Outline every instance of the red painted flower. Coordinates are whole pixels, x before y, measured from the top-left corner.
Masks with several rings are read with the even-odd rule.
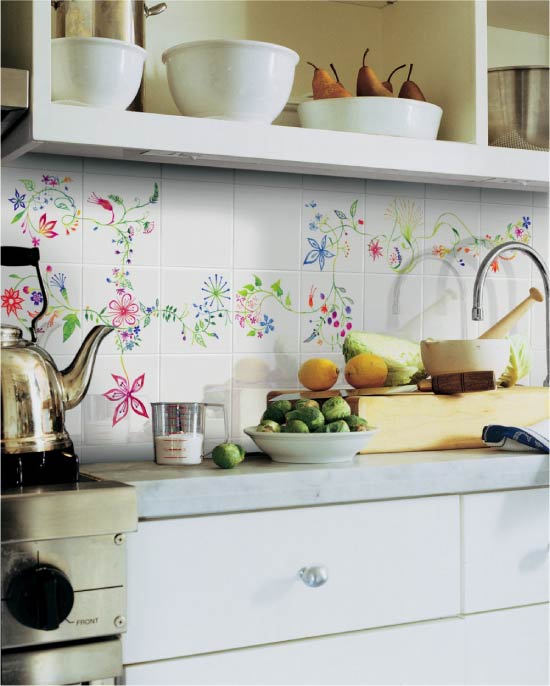
[[[53,230],[56,225],[57,221],[55,220],[47,221],[46,212],[39,218],[39,224],[38,233],[48,238],[53,238],[58,235],[57,232],[53,231]]]
[[[113,314],[112,322],[113,326],[118,328],[122,325],[133,326],[137,323],[136,315],[139,310],[138,304],[134,301],[130,293],[124,293],[119,300],[112,299],[109,303],[109,308]]]
[[[499,271],[499,265],[498,258],[497,258],[491,263],[490,267],[493,273],[494,272],[495,273]]]
[[[94,192],[88,199],[88,202],[99,205],[100,206],[107,211],[111,213],[111,219],[109,223],[110,224],[114,223],[114,210],[112,205],[110,201],[104,198],[100,197]]]
[[[1,307],[5,309],[8,315],[13,314],[17,314],[17,310],[22,310],[22,304],[24,300],[20,295],[19,290],[15,290],[12,288],[8,288],[10,289],[5,289],[4,293],[1,297],[2,302]]]
[[[145,373],[136,378],[130,387],[128,379],[115,374],[111,374],[118,387],[110,389],[102,395],[109,400],[115,402],[119,402],[114,411],[112,425],[114,426],[127,416],[130,408],[138,415],[148,418],[149,416],[145,406],[142,401],[134,396],[143,388]]]
[[[374,239],[369,242],[368,249],[370,255],[373,261],[383,256],[383,248],[380,244],[379,240]]]

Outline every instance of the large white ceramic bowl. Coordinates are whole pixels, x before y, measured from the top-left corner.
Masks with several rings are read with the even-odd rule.
[[[510,342],[505,339],[482,339],[434,340],[428,339],[421,341],[420,348],[423,363],[428,374],[432,376],[449,373],[479,371],[493,371],[497,380],[507,367],[510,354]]]
[[[131,104],[139,89],[143,73],[144,64],[147,54],[143,48],[127,42],[107,38],[89,37],[65,37],[52,40],[52,101],[65,104],[98,107],[124,110]]]
[[[296,433],[270,433],[258,432],[255,426],[244,428],[244,431],[262,451],[269,455],[273,461],[289,463],[338,463],[351,461],[358,452],[364,449],[378,430],[374,429],[365,432],[319,433],[300,434]]]
[[[182,115],[269,124],[280,114],[286,104],[292,88],[296,64],[300,61],[298,54],[288,48],[275,44],[244,40],[208,40],[176,45],[163,53],[162,59],[166,66],[169,86],[173,98]]]
[[[362,96],[362,97],[335,98],[306,101],[297,106],[301,127],[309,128],[371,134],[406,137],[430,140],[436,140],[443,111],[439,106],[422,101],[400,98]]]

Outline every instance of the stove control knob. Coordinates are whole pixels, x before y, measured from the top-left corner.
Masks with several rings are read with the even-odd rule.
[[[8,587],[6,602],[10,612],[20,623],[28,627],[48,631],[57,629],[62,621],[66,619],[72,610],[74,599],[74,592],[68,577],[60,570],[52,565],[40,564],[34,567],[28,568],[20,572],[13,577]]]

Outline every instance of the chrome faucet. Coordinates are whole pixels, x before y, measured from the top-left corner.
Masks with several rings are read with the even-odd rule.
[[[550,381],[550,305],[549,301],[550,295],[550,280],[548,268],[545,263],[541,255],[533,248],[529,245],[515,241],[511,241],[499,245],[491,250],[486,256],[482,262],[476,275],[474,286],[472,317],[473,321],[479,321],[483,320],[483,292],[485,280],[490,266],[497,257],[502,253],[511,250],[516,250],[529,255],[538,268],[543,280],[545,296],[546,324],[546,354],[547,374],[543,385],[548,388]]]

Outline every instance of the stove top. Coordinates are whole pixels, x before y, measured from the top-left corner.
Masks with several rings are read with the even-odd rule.
[[[2,491],[0,498],[1,512],[1,542],[74,537],[75,536],[98,535],[109,532],[135,530],[137,521],[137,500],[134,487],[119,482],[102,479],[85,473],[80,473],[79,482],[13,488]]]

